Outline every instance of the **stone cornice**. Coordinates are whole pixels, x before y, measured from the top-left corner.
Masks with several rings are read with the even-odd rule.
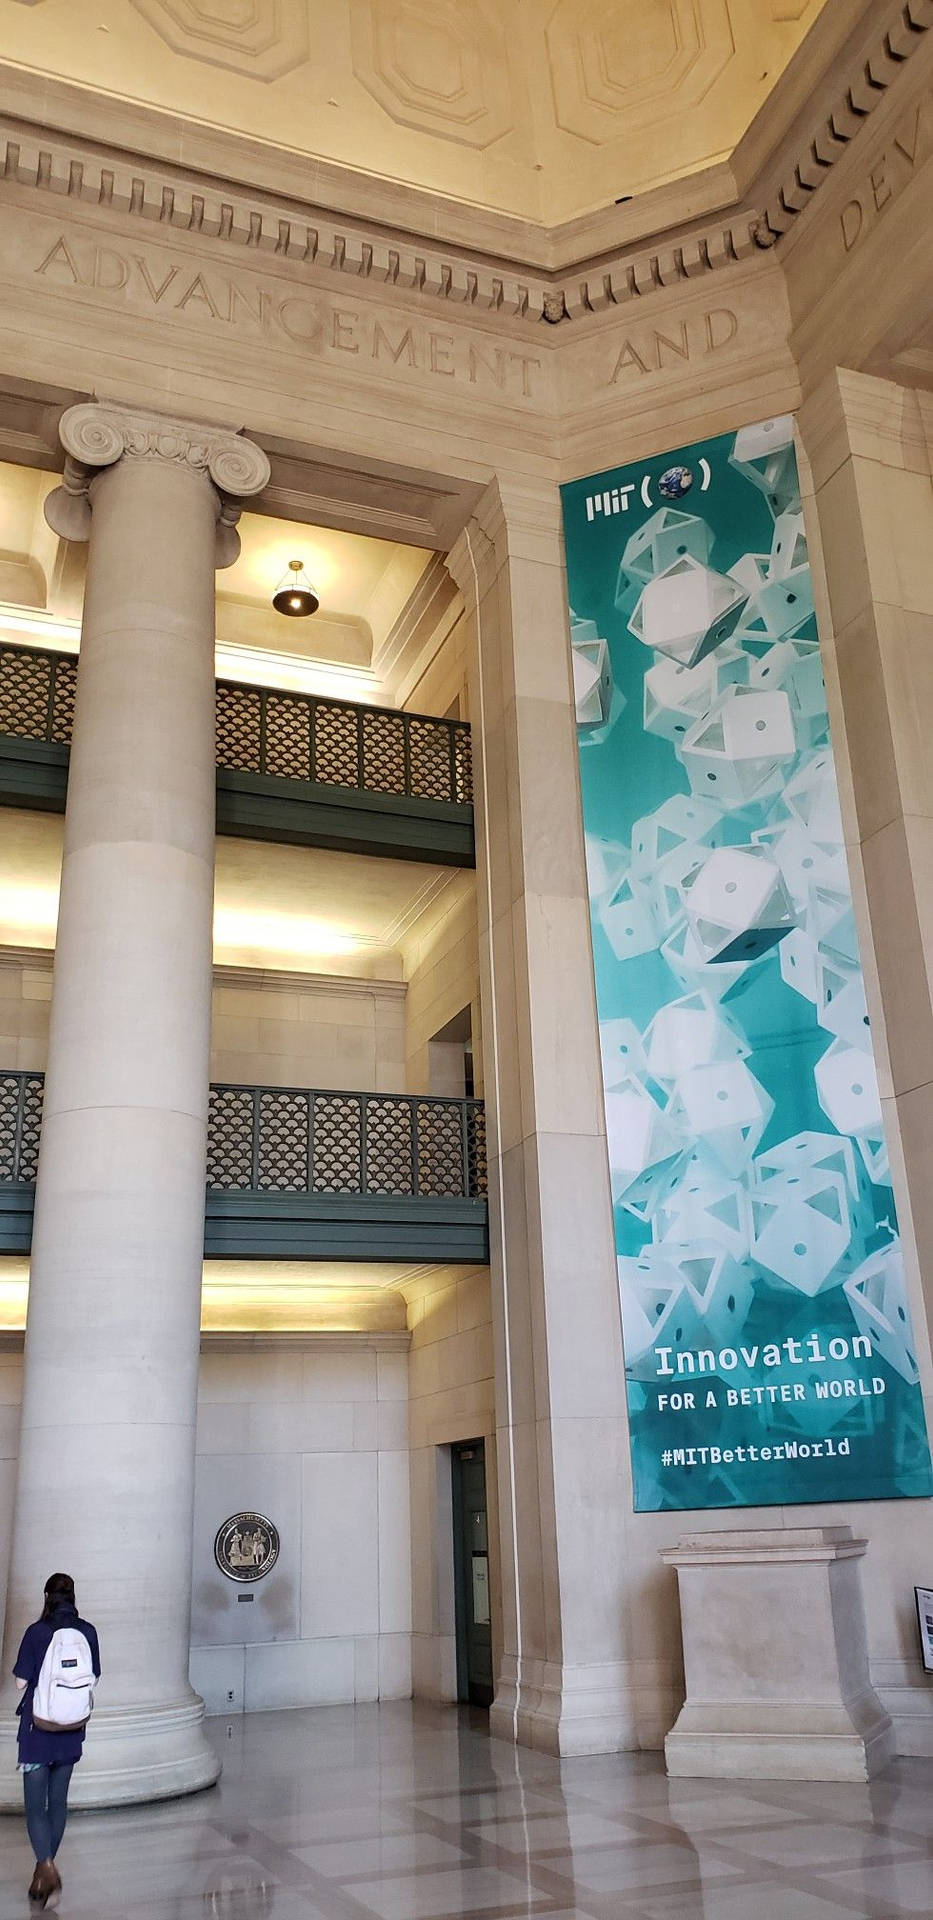
[[[525,325],[545,322],[567,324],[637,302],[641,297],[708,278],[775,245],[820,188],[933,27],[933,0],[849,0],[845,35],[827,25],[814,57],[805,43],[735,154],[735,161],[554,229],[466,207],[323,164],[314,167],[315,200],[304,197],[297,158],[241,139],[190,128],[171,116],[107,101],[108,125],[133,138],[122,149],[46,124],[56,114],[61,127],[87,129],[95,96],[57,81],[40,88],[18,69],[0,69],[18,113],[0,118],[0,183],[116,215],[262,260],[288,259],[319,285],[345,279]],[[285,179],[292,191],[276,192],[275,179]]]
[[[854,141],[933,28],[933,0],[897,0],[873,10],[871,31],[841,64],[845,77],[829,99],[814,101],[810,112],[799,117],[798,139],[779,155],[777,163],[764,169],[760,193],[765,208],[755,236],[759,246],[772,247],[790,228],[828,178],[833,167]]]

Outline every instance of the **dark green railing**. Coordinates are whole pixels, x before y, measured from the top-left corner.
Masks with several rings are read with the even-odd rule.
[[[216,684],[216,763],[220,770],[454,806],[472,805],[471,728],[462,722],[316,696],[220,680]],[[77,655],[2,643],[0,647],[0,735],[65,747],[71,743],[77,675]]]
[[[307,1194],[421,1198],[484,1198],[487,1190],[484,1109],[481,1101],[329,1090],[217,1084],[210,1088],[206,1185],[209,1194]],[[42,1117],[44,1074],[10,1069],[0,1073],[0,1185],[35,1185]]]

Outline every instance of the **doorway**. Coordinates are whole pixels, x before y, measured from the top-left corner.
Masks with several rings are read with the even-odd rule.
[[[485,1456],[485,1442],[481,1439],[454,1445],[451,1450],[457,1677],[458,1701],[488,1708],[493,1699],[493,1680]]]

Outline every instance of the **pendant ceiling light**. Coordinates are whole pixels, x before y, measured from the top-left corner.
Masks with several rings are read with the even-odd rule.
[[[277,612],[288,617],[306,617],[316,613],[320,604],[320,597],[312,586],[304,570],[303,563],[300,559],[289,561],[288,571],[279,584],[273,596],[272,605]]]

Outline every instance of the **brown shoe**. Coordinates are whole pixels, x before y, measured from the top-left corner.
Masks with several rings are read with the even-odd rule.
[[[37,1864],[29,1896],[40,1909],[44,1909],[51,1895],[60,1889],[61,1881],[51,1858]]]

